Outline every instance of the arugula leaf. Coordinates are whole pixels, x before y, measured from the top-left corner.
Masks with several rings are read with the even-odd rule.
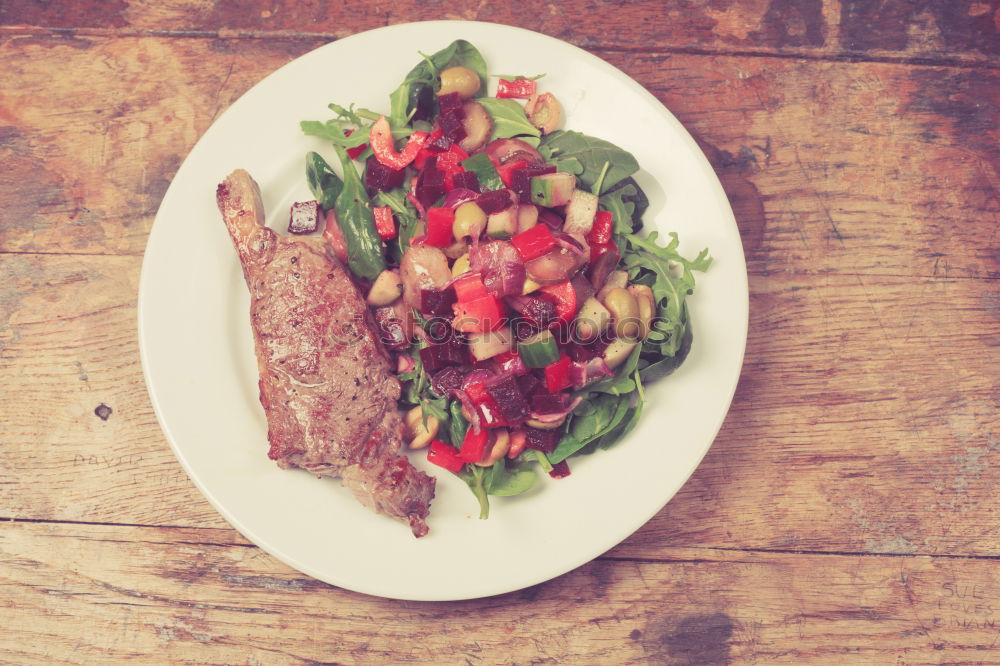
[[[676,233],[670,233],[671,240],[665,248],[657,243],[657,233],[653,232],[645,238],[630,234],[626,235],[628,246],[623,259],[631,277],[637,275],[643,270],[652,272],[654,276],[652,290],[657,303],[657,316],[654,322],[654,331],[662,335],[663,341],[651,340],[660,356],[674,356],[680,348],[685,332],[688,316],[685,300],[693,291],[695,286],[693,270],[706,271],[712,262],[706,248],[693,260],[687,260],[677,250],[679,241]],[[644,343],[643,347],[649,347],[651,343]]]
[[[617,236],[628,233],[637,233],[642,227],[643,223],[642,218],[649,204],[647,197],[634,178],[630,177],[623,180],[600,197],[599,204],[602,210],[613,212],[615,226],[614,231]]]
[[[478,100],[481,104],[492,117],[494,122],[493,131],[490,140],[501,138],[511,138],[516,137],[524,140],[531,137],[540,137],[541,132],[528,121],[522,105],[513,99],[503,99],[486,97]]]
[[[574,157],[583,165],[583,171],[577,176],[587,189],[592,188],[601,176],[607,166],[601,186],[601,193],[605,193],[621,181],[638,171],[639,165],[632,154],[605,140],[591,137],[575,131],[558,130],[543,137],[538,149],[546,160],[552,162]]]

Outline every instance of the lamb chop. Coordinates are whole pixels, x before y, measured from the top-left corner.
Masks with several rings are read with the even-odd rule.
[[[217,188],[217,202],[236,249],[251,296],[251,320],[260,377],[259,390],[268,425],[269,455],[281,468],[303,468],[320,476],[340,477],[358,500],[373,510],[408,523],[417,538],[427,533],[426,519],[436,480],[414,467],[400,452],[402,424],[396,405],[401,390],[362,297],[343,265],[337,260],[327,242],[315,237],[281,237],[264,225],[264,213],[259,188],[245,170],[235,170]]]

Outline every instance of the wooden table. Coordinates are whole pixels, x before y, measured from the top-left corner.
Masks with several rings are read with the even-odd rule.
[[[825,663],[848,664],[1000,663],[1000,195],[1000,1],[796,0],[479,3],[398,2],[369,4],[199,0],[50,2],[11,0],[0,3],[0,595],[0,659],[6,663],[379,663]],[[165,189],[189,149],[223,109],[271,70],[328,41],[380,25],[436,18],[476,19],[524,26],[577,44],[623,69],[659,97],[695,135],[723,181],[741,228],[750,272],[751,326],[744,372],[731,412],[706,459],[683,490],[645,527],[605,555],[556,580],[495,598],[453,603],[412,603],[373,598],[320,583],[286,567],[244,540],[203,499],[177,463],[154,417],[142,378],[136,335],[137,283],[146,237]]]

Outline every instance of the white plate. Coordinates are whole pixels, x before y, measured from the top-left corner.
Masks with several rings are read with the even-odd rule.
[[[139,298],[139,327],[142,361],[154,408],[174,452],[196,485],[225,518],[247,538],[292,567],[331,584],[372,595],[415,600],[452,600],[487,596],[523,588],[563,574],[612,548],[656,514],[684,483],[708,450],[729,408],[741,368],[747,330],[748,296],[745,264],[738,230],[726,197],[710,165],[684,128],[653,96],[619,70],[587,52],[545,35],[495,24],[441,21],[390,26],[339,40],[300,57],[264,79],[229,108],[202,137],[178,171],[157,214],[144,259]],[[459,479],[413,455],[414,462],[439,478],[426,538],[413,539],[407,526],[363,509],[337,481],[317,479],[302,471],[283,471],[267,458],[266,425],[257,394],[257,378],[248,313],[249,299],[238,262],[215,204],[215,187],[233,168],[245,167],[260,183],[271,226],[285,225],[290,202],[312,198],[304,181],[304,153],[314,149],[334,159],[324,142],[300,134],[299,120],[330,118],[329,101],[388,110],[388,96],[423,53],[435,52],[457,38],[468,39],[482,51],[492,74],[548,73],[540,85],[563,102],[567,127],[607,139],[634,153],[643,169],[636,177],[651,199],[646,228],[679,232],[685,255],[709,246],[715,261],[689,301],[695,332],[693,351],[679,371],[649,388],[647,409],[636,431],[612,450],[570,460],[572,476],[556,481],[544,476],[533,491],[518,498],[493,498],[491,519],[480,522],[475,498]]]

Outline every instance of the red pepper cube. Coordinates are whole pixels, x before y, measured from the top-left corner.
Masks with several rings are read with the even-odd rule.
[[[526,168],[529,163],[525,160],[517,160],[510,162],[501,164],[496,167],[499,175],[504,184],[507,188],[511,188],[513,184],[514,171]]]
[[[427,456],[427,460],[432,463],[448,470],[454,473],[458,473],[463,467],[465,463],[460,456],[460,452],[450,445],[435,439],[431,443],[428,449]]]
[[[478,434],[475,428],[470,427],[467,431],[460,448],[459,455],[460,459],[469,463],[476,463],[483,459],[486,447],[489,437],[488,431],[484,428],[480,428]]]
[[[446,207],[431,207],[427,212],[427,232],[424,241],[425,244],[436,247],[449,247],[454,241],[452,229],[455,215],[454,209]]]
[[[397,230],[391,207],[386,206],[376,206],[372,208],[376,230],[381,239],[387,241],[396,237]]]
[[[541,287],[539,291],[546,299],[553,303],[557,316],[562,322],[567,323],[572,320],[580,306],[578,302],[576,291],[569,280],[560,283]]]
[[[611,241],[613,236],[613,214],[609,211],[598,211],[595,216],[593,225],[591,229],[586,235],[586,239],[591,246],[598,245],[605,245]]]
[[[546,254],[556,246],[556,241],[547,225],[542,224],[537,225],[512,237],[511,241],[524,262],[526,262]]]
[[[487,398],[486,388],[485,383],[480,382],[471,384],[464,389],[470,400],[477,405]]]
[[[481,274],[477,272],[468,272],[461,275],[460,277],[453,281],[452,286],[455,290],[457,301],[462,302],[472,301],[485,296],[490,295],[481,279]]]
[[[461,172],[465,170],[460,163],[469,157],[467,153],[457,144],[453,144],[448,150],[439,154],[437,164],[437,168],[447,173],[452,172]]]
[[[555,393],[571,386],[570,371],[572,363],[570,358],[565,355],[561,355],[559,360],[545,367],[544,372],[547,390],[551,393]]]
[[[513,98],[528,99],[537,93],[537,81],[525,78],[517,78],[513,80],[509,80],[501,78],[498,83],[496,98]]]
[[[498,329],[503,323],[504,312],[502,304],[497,297],[491,294],[473,300],[456,303],[453,307],[456,316],[453,321],[453,327],[459,331],[469,333],[480,333],[492,331]]]

